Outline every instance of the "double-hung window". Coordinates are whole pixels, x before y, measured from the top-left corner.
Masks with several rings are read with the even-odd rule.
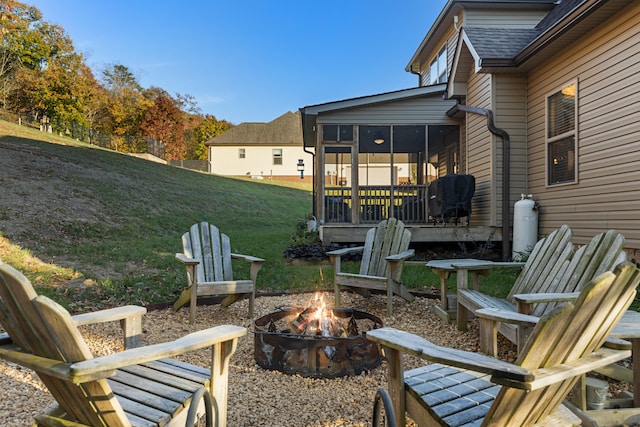
[[[282,165],[283,163],[283,158],[282,149],[273,149],[272,151],[273,161],[273,165]]]
[[[246,157],[246,152],[244,148],[239,148],[238,155],[239,159],[245,159]]]
[[[577,177],[577,81],[573,81],[546,97],[546,139],[547,161],[547,184],[552,185],[570,183],[576,183]]]
[[[447,79],[447,55],[446,46],[442,48],[442,49],[430,64],[430,84],[446,83]]]

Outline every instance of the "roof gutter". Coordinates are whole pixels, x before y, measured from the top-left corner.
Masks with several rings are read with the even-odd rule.
[[[510,235],[510,205],[509,201],[510,189],[510,136],[505,130],[495,126],[493,114],[492,110],[476,107],[469,106],[459,103],[453,108],[467,113],[482,115],[487,117],[487,128],[493,134],[501,138],[503,142],[502,165],[502,179],[503,183],[502,190],[502,255],[503,261],[507,261],[510,257],[511,250]]]

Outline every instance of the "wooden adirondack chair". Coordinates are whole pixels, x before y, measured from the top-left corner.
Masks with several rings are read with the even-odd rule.
[[[414,297],[401,282],[401,277],[404,261],[414,255],[415,251],[409,248],[411,234],[401,221],[391,217],[389,220],[381,221],[375,228],[371,228],[366,234],[364,246],[354,247],[327,252],[334,266],[334,280],[335,302],[336,307],[340,307],[340,289],[349,288],[368,298],[371,289],[387,291],[387,314],[392,315],[392,302],[394,293],[410,302],[414,300]],[[358,274],[341,272],[341,259],[344,255],[359,252],[363,254]]]
[[[175,255],[177,260],[183,263],[186,267],[187,273],[188,287],[184,289],[174,304],[174,309],[177,310],[190,301],[190,322],[194,323],[197,300],[198,296],[229,295],[222,301],[222,305],[226,307],[245,296],[249,297],[249,318],[253,318],[256,277],[265,259],[231,252],[230,239],[215,226],[206,222],[192,225],[189,232],[182,235],[183,252]],[[240,259],[250,263],[249,280],[234,280],[232,259]]]
[[[531,330],[529,318],[526,322],[518,322],[516,317],[510,322],[493,320],[491,309],[515,312],[540,317],[560,301],[572,299],[565,294],[579,291],[585,284],[602,272],[611,271],[620,263],[626,260],[626,254],[623,250],[625,237],[613,229],[595,236],[590,243],[579,248],[575,253],[565,250],[561,256],[549,261],[547,265],[539,264],[534,270],[528,269],[525,278],[512,287],[507,299],[496,298],[484,294],[479,291],[466,289],[458,291],[458,304],[471,308],[475,315],[480,317],[480,339],[481,351],[493,356],[497,355],[497,332],[501,334],[521,348]],[[460,316],[458,326],[460,330],[466,328],[466,324]]]
[[[127,349],[121,352],[94,358],[76,325],[108,320],[120,320],[140,325],[139,320],[144,308],[130,307],[119,309],[120,313],[110,310],[72,318],[63,307],[44,296],[38,296],[27,278],[7,264],[0,264],[0,327],[6,331],[0,339],[0,357],[35,371],[58,403],[36,417],[36,425],[50,427],[73,426],[171,426],[184,425],[203,415],[215,417],[216,425],[224,426],[226,422],[227,386],[229,358],[235,350],[238,338],[246,334],[246,328],[230,325],[218,326],[191,334],[173,342]],[[212,347],[212,367],[207,369],[166,358],[207,347]],[[128,327],[130,342],[136,342],[141,329]]]
[[[399,426],[405,426],[405,411],[421,426],[454,426],[471,425],[517,427],[536,425],[559,426],[579,425],[582,421],[562,406],[562,402],[574,385],[586,372],[629,357],[631,351],[601,347],[634,298],[636,287],[640,281],[640,271],[629,262],[616,268],[615,273],[605,272],[585,286],[574,304],[565,303],[545,314],[535,328],[515,365],[479,354],[437,346],[420,337],[390,328],[383,328],[367,332],[367,338],[380,344],[386,359],[389,391],[394,411],[388,411]],[[405,372],[402,363],[402,352],[435,363]]]

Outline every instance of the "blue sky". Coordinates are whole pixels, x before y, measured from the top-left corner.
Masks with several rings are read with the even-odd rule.
[[[173,94],[192,94],[203,112],[237,124],[244,122],[268,122],[285,113],[305,106],[408,88],[417,86],[417,76],[403,71],[447,0],[326,0],[317,2],[281,0],[194,0],[172,1],[112,0],[106,1],[68,0],[24,0],[40,9],[45,20],[63,26],[98,78],[102,69],[111,64],[122,64],[130,69],[143,87],[158,86]]]

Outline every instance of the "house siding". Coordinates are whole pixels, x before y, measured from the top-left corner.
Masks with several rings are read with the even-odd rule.
[[[468,173],[475,176],[476,182],[476,190],[473,200],[473,213],[471,220],[473,224],[479,224],[497,226],[495,203],[496,203],[495,182],[496,173],[495,168],[496,163],[495,152],[495,137],[488,131],[485,116],[467,113],[466,118],[466,153]],[[468,86],[467,105],[480,108],[491,108],[491,76],[484,74],[472,74],[469,79]]]
[[[472,27],[511,28],[532,28],[536,26],[545,15],[547,11],[523,11],[521,7],[517,10],[467,10],[464,16],[464,25]]]
[[[512,219],[513,217],[513,204],[520,199],[520,194],[527,194],[527,133],[526,129],[527,119],[527,94],[526,87],[527,81],[526,76],[514,74],[493,75],[494,102],[494,117],[496,126],[506,131],[510,138],[510,186],[509,203]],[[496,192],[498,203],[502,203],[502,164],[503,142],[499,137],[496,142],[496,169],[500,175],[496,179]],[[502,209],[499,205],[497,216],[501,218]]]
[[[457,124],[455,121],[447,117],[445,113],[451,107],[455,105],[455,101],[446,101],[443,103],[441,95],[397,101],[392,103],[371,106],[331,113],[326,113],[318,117],[317,124],[330,123],[366,124],[370,125],[399,124]]]
[[[637,183],[640,179],[640,110],[637,105],[640,94],[640,82],[637,77],[640,67],[640,54],[636,43],[640,36],[640,2],[635,1],[621,14],[615,16],[586,35],[574,44],[531,72],[529,76],[528,106],[529,164],[530,191],[540,204],[540,234],[545,234],[565,223],[573,227],[576,243],[585,243],[596,233],[613,227],[625,235],[627,248],[640,249],[640,222],[637,215],[640,210],[640,188]],[[576,78],[578,82],[578,183],[560,186],[546,186],[545,143],[545,99],[548,94]]]
[[[297,160],[302,158],[307,170],[305,174],[311,176],[312,164],[312,156],[304,152],[301,146],[294,147],[288,146],[249,146],[243,145],[241,146],[224,146],[210,147],[210,172],[217,175],[232,176],[258,177],[266,179],[277,176],[294,177],[301,175],[297,170]],[[273,149],[282,149],[282,165],[273,165]],[[239,158],[239,148],[245,149],[245,158]]]

